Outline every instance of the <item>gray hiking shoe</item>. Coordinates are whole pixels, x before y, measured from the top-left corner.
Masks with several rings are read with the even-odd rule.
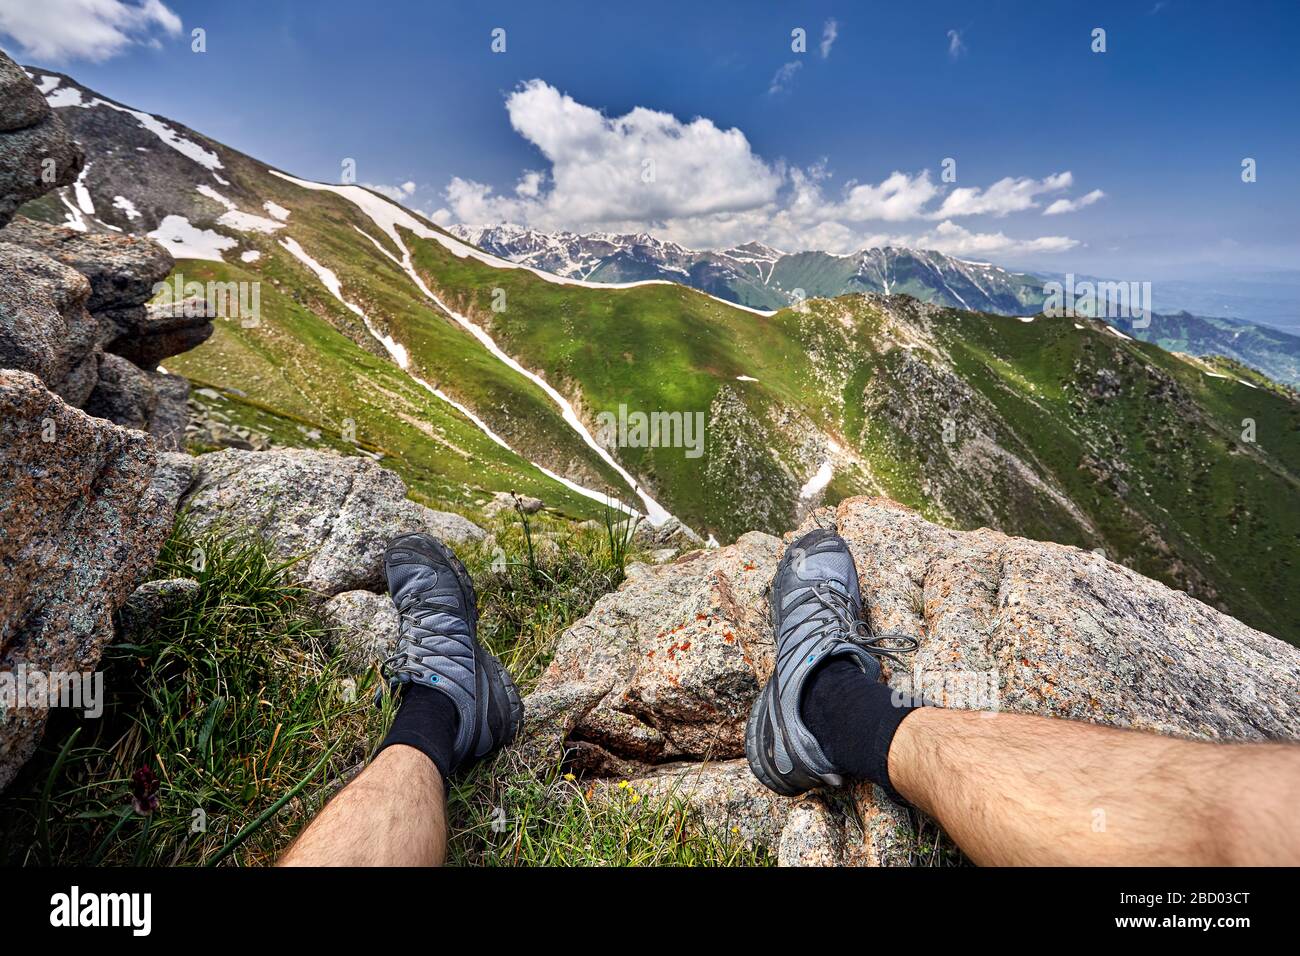
[[[462,564],[444,544],[426,533],[408,533],[391,539],[384,555],[389,592],[400,614],[399,637],[395,653],[385,661],[383,671],[393,694],[404,683],[420,683],[446,693],[453,701],[460,719],[454,746],[453,767],[471,764],[488,756],[513,739],[523,719],[523,706],[516,687],[501,662],[477,641],[477,600],[471,579]]]
[[[917,641],[903,636],[875,636],[862,617],[862,603],[856,567],[845,541],[837,534],[819,527],[801,537],[788,548],[778,567],[771,586],[771,614],[776,646],[776,661],[773,674],[753,705],[746,730],[746,755],[753,773],[765,786],[789,797],[825,785],[840,786],[842,779],[802,720],[800,707],[803,690],[811,673],[826,659],[839,656],[850,658],[873,680],[880,678],[881,668],[877,658],[916,650]],[[882,646],[883,640],[895,641],[897,646]]]

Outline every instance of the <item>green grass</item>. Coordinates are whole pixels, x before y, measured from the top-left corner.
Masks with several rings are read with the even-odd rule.
[[[261,540],[193,535],[182,515],[155,568],[153,578],[185,577],[199,582],[196,598],[106,651],[103,664],[109,697],[103,717],[90,721],[64,713],[51,723],[40,751],[0,799],[0,843],[10,864],[192,865],[264,865],[272,862],[341,785],[363,767],[391,717],[391,702],[377,710],[370,701],[378,674],[373,667],[358,672],[307,594],[290,581],[290,566],[270,560]],[[455,780],[449,805],[449,862],[456,864],[529,865],[721,865],[763,863],[766,857],[708,829],[679,799],[636,801],[619,791],[606,800],[554,768],[529,766],[513,751]],[[545,515],[533,516],[528,532],[516,516],[507,513],[494,528],[498,548],[467,548],[462,555],[480,590],[480,637],[507,664],[526,693],[545,667],[558,635],[622,580],[625,555],[603,527],[584,527]],[[147,813],[136,810],[132,796],[157,800]],[[137,775],[143,767],[155,783],[142,785]],[[195,548],[203,550],[202,570],[196,570]]]

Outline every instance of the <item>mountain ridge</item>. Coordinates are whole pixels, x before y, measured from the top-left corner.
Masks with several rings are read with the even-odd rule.
[[[83,86],[70,94],[35,72],[88,155],[80,183],[22,208],[25,215],[56,222],[82,219],[86,229],[171,230],[177,275],[200,283],[260,283],[261,321],[250,326],[219,316],[211,339],[166,365],[197,383],[203,413],[277,445],[336,448],[381,456],[423,504],[473,515],[498,493],[518,491],[576,519],[599,518],[604,494],[649,511],[640,491],[701,535],[729,541],[752,529],[780,533],[818,506],[865,494],[887,496],[951,528],[981,527],[1094,549],[1272,632],[1300,639],[1298,606],[1269,584],[1294,574],[1294,542],[1300,538],[1296,399],[1200,360],[1179,357],[1095,319],[983,313],[868,291],[763,311],[661,277],[613,284],[554,275],[478,249],[378,193],[353,184],[314,183],[281,172],[171,121],[107,103]],[[669,443],[621,443],[599,436],[598,416],[623,409],[704,416],[707,439],[698,458]],[[747,244],[731,251],[761,264],[779,250]],[[1245,418],[1258,425],[1251,439],[1241,437]]]

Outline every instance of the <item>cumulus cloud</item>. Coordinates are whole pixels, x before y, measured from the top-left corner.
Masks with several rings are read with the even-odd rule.
[[[983,189],[976,187],[959,187],[949,192],[940,208],[932,214],[932,218],[949,218],[954,216],[989,215],[999,217],[1037,207],[1037,197],[1045,193],[1055,192],[1069,187],[1074,179],[1069,171],[1049,176],[1041,180],[1028,177],[1004,178]]]
[[[178,35],[182,28],[181,19],[159,0],[141,0],[135,3],[124,0],[5,0],[0,6],[0,34],[9,37],[19,45],[25,58],[53,62],[83,59],[98,62],[113,57],[134,44],[158,45],[158,34]]]
[[[531,80],[510,94],[505,102],[512,127],[542,153],[548,168],[524,170],[512,188],[500,191],[468,177],[453,177],[445,190],[445,207],[430,215],[438,223],[490,224],[508,222],[544,231],[650,232],[694,249],[720,249],[756,239],[788,251],[818,249],[844,254],[875,245],[900,245],[939,249],[961,255],[999,255],[1061,251],[1078,244],[1065,236],[1018,239],[1001,232],[982,232],[957,225],[953,220],[967,216],[1002,216],[1039,206],[1038,196],[1070,187],[1074,179],[1068,171],[1040,179],[1008,177],[989,186],[955,189],[936,183],[929,170],[895,170],[878,182],[849,181],[837,186],[824,162],[801,168],[759,157],[741,130],[720,128],[705,117],[684,121],[664,112],[637,108],[614,118],[581,103],[539,80]],[[910,221],[925,227],[920,231],[883,231]]]
[[[768,95],[776,95],[788,89],[798,71],[802,68],[802,61],[791,61],[782,65],[775,73],[769,85]]]
[[[365,187],[388,197],[398,202],[403,202],[415,192],[417,185],[411,180],[398,185],[391,185],[366,183],[360,184]]]
[[[951,29],[947,31],[948,45],[948,54],[950,58],[955,60],[964,53],[966,48],[959,31],[955,29]]]
[[[1105,193],[1098,188],[1077,199],[1060,198],[1054,201],[1044,210],[1043,215],[1055,215],[1072,212],[1093,204],[1104,197]]]
[[[825,21],[823,28],[822,38],[820,44],[820,54],[823,59],[829,58],[832,47],[838,35],[838,25],[836,19],[832,18]]]

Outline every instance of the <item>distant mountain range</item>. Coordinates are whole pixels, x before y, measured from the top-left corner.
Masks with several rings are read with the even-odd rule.
[[[990,263],[972,262],[934,251],[894,247],[870,248],[844,256],[821,251],[786,253],[755,241],[720,251],[692,250],[645,233],[634,234],[543,232],[509,224],[482,226],[452,225],[449,232],[494,255],[560,276],[604,283],[656,280],[674,281],[748,307],[769,310],[787,307],[803,298],[828,298],[862,292],[905,294],[935,305],[1013,316],[1034,315],[1043,309],[1045,283],[1063,275],[1011,271]],[[1134,338],[1190,355],[1222,355],[1248,365],[1285,384],[1300,387],[1300,337],[1261,323],[1184,312],[1155,313],[1149,326],[1137,328],[1126,318],[1111,321]]]
[[[1012,315],[1034,314],[1043,300],[1042,279],[1031,274],[1010,272],[992,264],[962,260],[933,251],[890,247],[866,249],[846,256],[817,251],[786,253],[756,241],[720,251],[692,250],[647,234],[542,232],[505,224],[488,226],[451,226],[449,232],[493,254],[562,276],[609,283],[656,279],[675,281],[752,308],[771,310],[787,307],[801,298],[826,298],[855,293],[908,294],[933,304]]]

